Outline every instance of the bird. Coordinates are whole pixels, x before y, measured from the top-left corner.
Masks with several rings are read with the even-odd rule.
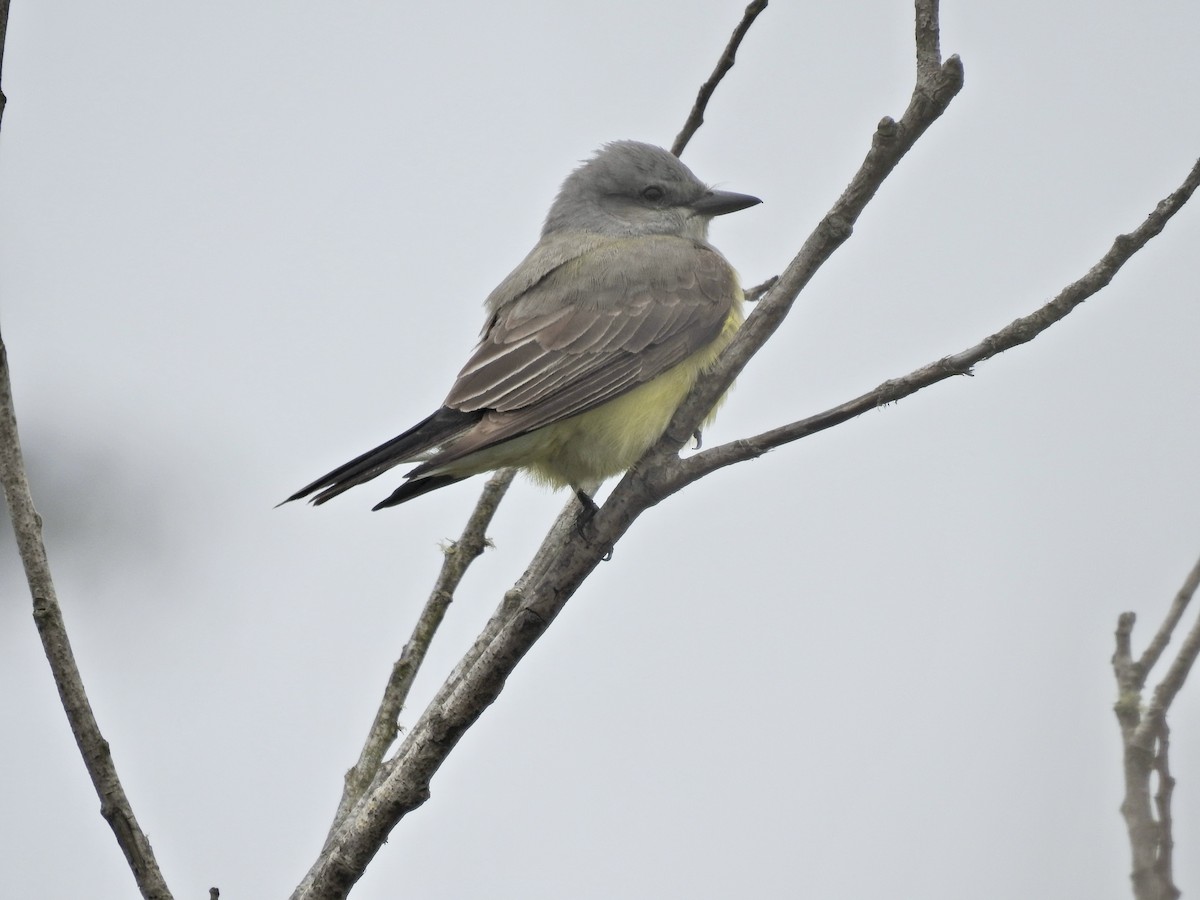
[[[374,510],[391,507],[483,472],[515,465],[552,488],[571,487],[585,507],[596,508],[588,489],[631,467],[660,436],[697,378],[712,365],[743,321],[744,296],[734,267],[707,240],[710,220],[763,202],[757,197],[709,187],[672,153],[651,144],[624,140],[605,144],[567,176],[549,210],[537,245],[485,300],[486,322],[479,342],[436,411],[406,431],[307,484],[283,502],[308,498],[316,506],[403,463],[418,463]]]

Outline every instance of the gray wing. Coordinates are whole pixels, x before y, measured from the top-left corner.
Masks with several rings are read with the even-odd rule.
[[[507,305],[497,310],[481,342],[453,385],[445,406],[465,412],[493,410],[504,425],[487,443],[494,443],[591,409],[657,377],[718,338],[738,294],[736,275],[722,256],[709,246],[678,237],[646,236],[616,241],[564,263]]]

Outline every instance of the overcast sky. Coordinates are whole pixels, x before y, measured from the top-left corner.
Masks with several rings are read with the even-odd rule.
[[[399,482],[396,472],[320,508],[272,506],[303,483],[412,424],[438,406],[479,332],[482,300],[530,248],[561,178],[604,141],[626,137],[669,145],[741,13],[742,0],[474,3],[14,2],[2,83],[9,100],[0,138],[0,310],[24,442],[62,604],[94,708],[175,897],[286,897],[312,863],[385,681],[440,563],[439,545],[458,533],[482,483],[473,480],[378,514],[368,510]],[[1041,338],[950,382],[695,485],[645,514],[570,604],[432,782],[432,800],[397,828],[352,896],[574,900],[763,897],[936,900],[1130,896],[1110,655],[1117,613],[1137,609],[1141,648],[1199,552],[1200,204],[1184,210],[1102,293]],[[966,88],[892,176],[704,435],[708,446],[817,412],[978,340],[1058,293],[1178,185],[1200,152],[1200,4],[1020,1],[945,4],[942,47],[964,59]],[[780,271],[858,167],[879,118],[902,113],[913,84],[910,2],[777,3],[759,19],[684,159],[702,179],[764,198],[764,205],[717,221],[711,237],[751,284]],[[6,536],[0,552],[0,834],[7,897],[128,899],[135,890],[78,757],[43,659],[15,552]],[[495,543],[461,588],[403,721],[410,724],[515,578],[566,498],[518,480],[489,532]],[[1200,892],[1200,685],[1189,684],[1172,713],[1179,886]]]

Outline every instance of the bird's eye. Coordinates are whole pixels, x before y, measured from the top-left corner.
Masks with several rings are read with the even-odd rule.
[[[657,185],[651,185],[644,188],[641,192],[641,196],[646,200],[652,202],[657,202],[663,199],[665,195],[663,188]]]

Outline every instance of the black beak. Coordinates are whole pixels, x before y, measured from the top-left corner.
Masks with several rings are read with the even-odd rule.
[[[695,214],[706,216],[718,216],[738,211],[762,203],[761,199],[750,195],[718,190],[711,190],[692,203],[691,207]]]

